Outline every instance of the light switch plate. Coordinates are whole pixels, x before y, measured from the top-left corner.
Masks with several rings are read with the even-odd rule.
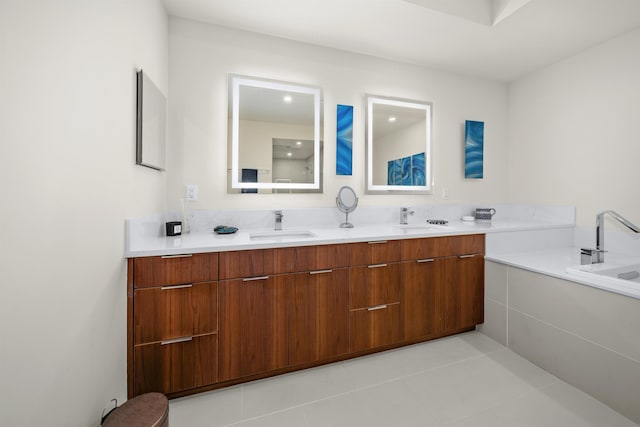
[[[198,199],[198,186],[193,184],[190,184],[186,186],[186,200],[189,201],[197,201]]]

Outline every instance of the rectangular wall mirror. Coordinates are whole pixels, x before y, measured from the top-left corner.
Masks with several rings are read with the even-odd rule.
[[[140,69],[137,73],[137,105],[136,128],[136,164],[159,170],[165,170],[166,142],[166,98],[146,74]]]
[[[230,164],[228,193],[276,193],[321,192],[322,188],[322,109],[321,90],[317,87],[237,75],[229,75],[229,122]]]
[[[376,194],[398,193],[403,194],[432,194],[431,178],[431,144],[432,122],[432,103],[396,98],[373,96],[367,96],[366,129],[366,192]]]

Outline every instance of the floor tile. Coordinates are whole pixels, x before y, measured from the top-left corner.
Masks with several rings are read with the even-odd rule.
[[[241,408],[241,386],[236,386],[226,389],[170,400],[169,405],[169,424],[173,426],[206,427],[220,427],[242,419]]]
[[[284,375],[216,391],[170,401],[170,424],[174,426],[203,427],[348,427],[490,427],[640,427],[602,403],[560,380],[483,334],[471,332],[360,358]]]

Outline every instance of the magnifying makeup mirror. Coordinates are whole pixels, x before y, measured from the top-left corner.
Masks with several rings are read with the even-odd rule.
[[[352,228],[355,226],[348,221],[348,215],[356,209],[358,202],[358,198],[355,192],[352,187],[346,186],[340,187],[340,189],[336,198],[336,204],[338,208],[341,212],[345,213],[346,217],[344,222],[340,224],[340,228]]]

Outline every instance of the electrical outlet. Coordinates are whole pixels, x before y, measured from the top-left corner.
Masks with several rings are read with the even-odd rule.
[[[449,196],[449,192],[448,188],[444,187],[442,189],[442,198],[444,199],[448,199]]]
[[[193,184],[191,184],[186,186],[186,200],[189,201],[197,201],[198,199],[198,186]]]

